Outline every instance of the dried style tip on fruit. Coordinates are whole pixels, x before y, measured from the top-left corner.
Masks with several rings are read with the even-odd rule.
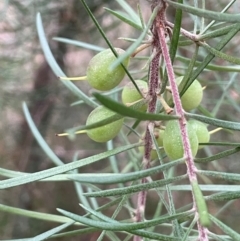
[[[148,90],[148,83],[142,80],[136,80],[135,82],[142,94],[143,95],[141,95],[133,84],[134,83],[130,82],[124,86],[122,93],[122,101],[124,105],[130,106],[140,100],[147,94]],[[141,111],[146,111],[147,109],[147,104],[142,106]]]
[[[182,158],[184,154],[183,147],[182,139],[179,124],[180,123],[176,120],[171,120],[173,121],[168,121],[163,135],[163,146],[166,153],[168,157],[172,160],[174,160]],[[187,125],[187,130],[193,156],[197,155],[198,147],[198,139],[196,133],[192,127],[188,122]]]
[[[118,134],[121,129],[123,125],[124,120],[123,118],[108,124],[92,129],[86,131],[87,135],[93,140],[97,142],[106,142],[112,139]],[[87,119],[86,124],[87,125],[89,125],[105,119],[114,115],[115,113],[112,111],[103,106],[99,106],[90,113]]]
[[[115,68],[111,70],[111,66],[116,59],[116,57],[111,50],[112,49],[107,49],[103,51],[94,56],[90,61],[88,66],[86,76],[87,74],[87,79],[90,85],[94,88],[101,91],[105,91],[110,90],[117,86],[122,80],[124,78],[125,72],[122,66],[120,65],[119,65]],[[115,48],[116,51],[118,55],[122,55],[125,51],[119,48]],[[123,64],[126,68],[127,67],[129,62],[129,58],[128,58],[124,60]]]
[[[203,123],[199,121],[195,120],[191,120],[187,123],[189,123],[195,131],[198,139],[199,144],[200,143],[208,143],[210,139],[210,134],[208,130],[206,125]],[[200,149],[204,147],[203,145],[199,145],[199,148],[197,149]]]
[[[203,96],[203,90],[201,85],[198,80],[195,80],[186,91],[182,96],[181,99],[182,104],[183,108],[185,111],[189,111],[198,107],[202,100]],[[176,78],[177,83],[179,86],[183,78],[183,76]]]

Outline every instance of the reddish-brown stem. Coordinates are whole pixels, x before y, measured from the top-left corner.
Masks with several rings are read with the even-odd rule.
[[[149,97],[148,111],[149,113],[153,113],[155,112],[158,95],[160,86],[159,75],[159,65],[161,53],[160,47],[158,41],[153,42],[152,44],[153,48],[153,57],[150,64],[149,81],[148,80],[149,84],[148,99]],[[148,169],[150,166],[151,157],[152,143],[153,145],[152,140],[150,132],[154,132],[154,123],[152,122],[148,122],[146,128],[146,130],[144,138],[145,148],[142,165],[144,169]],[[141,191],[138,195],[138,205],[136,211],[136,221],[139,222],[143,220],[144,219],[144,215],[146,202],[147,192],[145,191]],[[140,241],[141,239],[140,237],[136,236],[135,235],[134,240],[135,241]],[[143,178],[140,182],[145,183],[147,182],[147,178]]]
[[[198,42],[199,41],[198,36],[198,35],[193,34],[186,30],[182,28],[180,30],[181,34],[195,42]],[[174,24],[170,22],[166,21],[166,25],[171,28],[174,28]]]
[[[208,229],[204,227],[198,222],[197,225],[198,225],[199,235],[199,241],[208,241],[209,240],[208,235]]]

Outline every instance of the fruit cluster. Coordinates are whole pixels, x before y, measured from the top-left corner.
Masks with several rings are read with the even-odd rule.
[[[111,49],[106,49],[93,57],[90,61],[87,69],[86,78],[90,86],[97,90],[104,91],[110,90],[114,88],[121,82],[125,75],[125,71],[121,64],[114,69],[112,71],[111,67],[112,63],[116,60],[116,56],[114,54]],[[97,142],[106,142],[114,138],[118,134],[122,127],[124,119],[123,118],[94,129],[86,130],[86,132],[89,138]],[[106,119],[116,114],[103,106],[97,106],[89,115],[86,121],[86,125],[94,124],[95,123]],[[122,55],[125,51],[119,48],[115,48],[117,55]],[[127,68],[129,61],[129,57],[121,63]]]
[[[183,157],[183,147],[182,138],[178,121],[174,120],[167,122],[163,136],[163,147],[168,157],[173,160],[179,159]],[[198,149],[203,147],[198,143],[205,143],[209,142],[210,138],[210,134],[207,129],[206,125],[199,121],[193,120],[187,121],[187,131],[190,143],[192,154],[194,157],[197,153]],[[189,111],[198,107],[202,100],[203,96],[203,90],[201,85],[198,80],[195,80],[181,97],[182,106],[185,111]],[[180,84],[183,79],[183,76],[179,76],[181,77],[176,78],[176,81],[179,87]]]
[[[111,70],[111,65],[116,59],[116,57],[110,49],[106,49],[93,57],[90,61],[87,70],[86,78],[90,86],[97,90],[103,91],[107,91],[112,89],[116,87],[121,81],[125,75],[125,71],[121,65],[117,66],[115,69]],[[93,140],[97,142],[106,142],[114,138],[118,134],[122,127],[124,119],[123,118],[114,122],[92,129],[86,131],[87,135]],[[148,91],[148,86],[146,82],[141,80],[136,80],[136,84],[141,92],[141,95],[135,87],[131,82],[126,85],[123,89],[122,94],[122,101],[125,105],[129,106],[144,98]],[[92,124],[105,119],[114,115],[114,112],[102,106],[99,106],[91,112],[86,121],[86,125]],[[125,51],[119,48],[115,48],[116,53],[119,55],[123,54]],[[129,57],[121,63],[127,68],[129,61]],[[142,106],[140,110],[145,111],[147,110],[147,104]]]
[[[159,150],[164,150],[168,157],[172,160],[179,159],[183,157],[183,147],[181,134],[179,126],[179,122],[176,120],[171,120],[166,123],[165,129],[155,129],[154,133],[158,146]],[[198,144],[202,143],[208,143],[210,139],[210,134],[205,124],[201,122],[192,119],[187,122],[187,131],[190,142],[192,154],[194,156],[196,155],[198,150],[204,147]],[[151,152],[151,159],[153,160],[158,158],[155,145],[154,145]],[[142,145],[139,149],[142,154],[145,151]]]
[[[87,74],[86,78],[90,86],[97,90],[103,91],[107,91],[112,89],[116,87],[121,81],[125,75],[125,71],[121,65],[112,70],[111,69],[111,65],[116,59],[116,57],[110,49],[108,49],[99,53],[92,58],[89,63],[87,70]],[[92,129],[86,131],[87,135],[93,140],[97,142],[106,142],[114,138],[118,134],[122,127],[124,119],[123,118],[114,122]],[[141,92],[141,95],[135,87],[131,82],[126,85],[123,89],[122,94],[122,100],[123,104],[129,106],[144,98],[148,91],[148,86],[146,82],[141,80],[136,80],[136,84]],[[105,119],[114,115],[114,112],[102,106],[99,106],[91,112],[86,121],[86,125],[92,124]],[[120,55],[124,53],[124,50],[115,47],[116,54]],[[127,68],[129,61],[129,57],[122,64]],[[141,107],[140,111],[147,111],[147,104]]]
[[[97,90],[104,91],[110,90],[116,87],[126,75],[124,69],[121,64],[112,70],[111,67],[112,63],[116,60],[116,57],[110,49],[107,49],[99,53],[92,58],[88,65],[86,78],[91,86]],[[173,160],[183,157],[183,148],[180,130],[178,121],[174,120],[166,122],[166,126],[161,129],[157,129],[155,134],[158,146],[163,148],[168,157]],[[133,83],[130,82],[124,86],[121,96],[122,102],[125,106],[130,106],[147,97],[148,93],[148,83],[142,80],[134,80],[139,90],[137,90]],[[120,131],[123,125],[124,120],[123,118],[93,129],[86,130],[87,135],[93,140],[97,142],[106,142],[114,138]],[[187,124],[187,129],[193,155],[196,155],[198,149],[200,148],[198,143],[208,142],[210,138],[209,132],[204,124],[198,121],[190,120]],[[199,105],[202,99],[203,93],[201,84],[196,79],[183,95],[181,98],[183,108],[187,111],[194,109]],[[87,125],[93,124],[97,122],[102,121],[116,114],[115,113],[103,106],[99,106],[91,112],[87,119],[86,124]],[[153,147],[151,154],[151,159],[156,159],[157,157],[156,149]],[[146,103],[137,110],[146,112],[148,107]],[[123,54],[124,50],[115,47],[115,52],[119,55]],[[129,61],[129,57],[121,63],[127,68]],[[178,77],[176,80],[179,86],[183,78],[184,77]],[[170,98],[169,93],[165,95],[168,99]],[[143,152],[144,148],[140,147],[140,151]]]
[[[176,120],[171,120],[166,123],[165,130],[160,130],[157,135],[155,135],[159,148],[163,148],[168,157],[172,160],[179,159],[183,157],[183,148],[182,139],[180,131],[179,122]],[[187,125],[187,131],[190,143],[193,156],[197,155],[197,151],[203,147],[198,143],[205,143],[209,142],[210,138],[210,134],[205,124],[199,121],[193,120],[189,120],[186,125]],[[203,94],[202,86],[197,79],[192,84],[181,97],[182,106],[185,111],[189,111],[199,106],[202,100]],[[156,149],[154,146],[151,153],[151,159],[156,159],[157,157]],[[183,79],[183,75],[175,79],[179,87]],[[143,147],[139,150],[143,152]],[[169,93],[167,93],[167,97],[169,98]]]

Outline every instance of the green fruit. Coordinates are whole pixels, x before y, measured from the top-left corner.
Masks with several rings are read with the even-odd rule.
[[[182,158],[184,154],[183,149],[182,139],[179,124],[180,123],[176,120],[170,120],[172,121],[168,121],[164,132],[163,139],[163,146],[166,153],[170,159],[174,160]],[[194,130],[191,125],[187,122],[187,130],[193,156],[195,156],[198,150],[198,141],[197,136]]]
[[[203,94],[202,86],[201,85],[198,80],[195,80],[186,91],[182,96],[181,99],[182,105],[184,110],[189,111],[198,107],[202,100]],[[179,86],[183,78],[183,76],[176,78],[176,81]]]
[[[122,100],[123,104],[127,105],[128,106],[142,99],[143,99],[142,95],[139,93],[135,87],[132,82],[130,82],[124,86],[122,93]],[[148,86],[147,82],[146,82],[142,80],[137,80],[135,81],[142,94],[145,95],[148,91]],[[147,105],[145,105],[139,110],[144,111],[148,110],[147,109]]]
[[[86,76],[87,74],[87,79],[90,85],[94,88],[101,91],[105,91],[110,90],[117,86],[122,80],[124,78],[125,72],[122,66],[118,65],[115,69],[111,70],[110,68],[112,64],[116,59],[115,55],[112,53],[111,49],[107,49],[103,51],[94,56],[90,61],[88,66]],[[119,48],[115,48],[116,51],[118,55],[125,53],[125,51]],[[123,61],[124,66],[126,67],[128,66],[129,58],[128,58]]]
[[[158,144],[158,148],[159,147],[161,148],[163,145],[163,136],[164,130],[160,130],[162,129],[158,130],[157,129],[157,133],[155,135],[156,140]],[[151,151],[151,160],[157,159],[158,157],[156,150],[156,148],[154,144],[153,145],[153,149]],[[140,146],[139,149],[139,150],[143,155],[144,151],[144,146]]]
[[[210,134],[208,130],[206,125],[203,123],[199,121],[195,120],[191,120],[187,123],[189,123],[195,131],[198,139],[199,144],[200,143],[208,143],[210,139]],[[201,146],[200,144],[199,149],[203,148],[202,144]]]
[[[124,119],[123,118],[118,120],[100,127],[95,128],[93,129],[87,130],[87,135],[93,140],[97,142],[106,142],[112,139],[118,134],[121,129],[122,128]],[[115,114],[114,112],[108,109],[103,106],[99,106],[91,112],[87,119],[86,124],[87,125],[89,125],[105,119]]]

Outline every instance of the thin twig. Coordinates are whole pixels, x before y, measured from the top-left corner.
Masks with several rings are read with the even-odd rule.
[[[151,113],[155,113],[158,95],[160,89],[159,70],[159,66],[161,54],[161,50],[159,45],[159,41],[153,41],[152,43],[153,53],[153,57],[151,58],[149,76],[149,82],[148,80],[149,86],[148,94],[147,98],[150,100],[148,106],[148,112]],[[145,145],[142,165],[143,169],[147,169],[150,167],[151,157],[151,153],[153,144],[150,132],[154,133],[154,122],[148,122],[146,128],[146,130],[144,140]],[[137,203],[138,203],[136,211],[136,222],[139,222],[144,220],[144,215],[146,203],[147,192],[145,191],[141,191],[138,195],[138,199]],[[142,240],[142,238],[138,236],[134,236],[134,241],[138,241]],[[147,182],[147,178],[143,178],[140,182],[145,183]]]

